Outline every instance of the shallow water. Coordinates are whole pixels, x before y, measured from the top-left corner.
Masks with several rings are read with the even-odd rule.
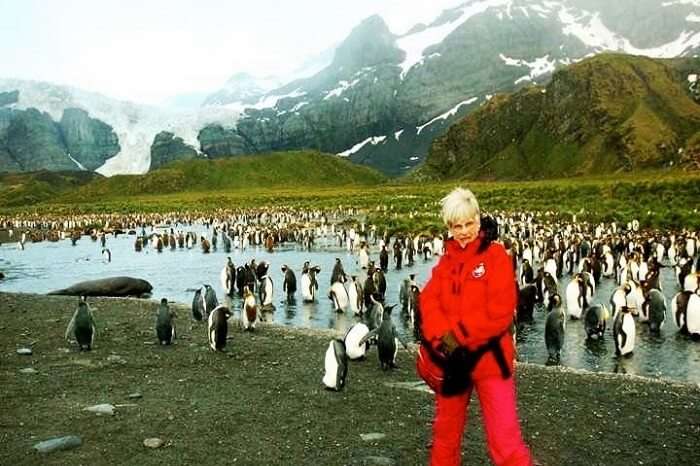
[[[134,251],[134,236],[122,235],[116,238],[108,237],[106,246],[112,253],[111,262],[104,261],[99,243],[85,236],[73,247],[68,240],[57,242],[26,243],[24,251],[17,250],[16,244],[0,245],[0,269],[7,277],[0,284],[0,291],[40,293],[67,287],[81,281],[121,275],[128,275],[148,280],[153,286],[152,299],[165,298],[187,305],[191,304],[194,290],[207,283],[213,286],[221,302],[224,298],[219,275],[229,255],[237,266],[254,259],[259,263],[264,260],[270,263],[269,275],[273,278],[275,311],[269,318],[284,325],[345,330],[359,319],[347,313],[336,314],[327,295],[330,284],[330,276],[336,257],[341,258],[346,274],[357,275],[363,283],[366,274],[358,267],[357,258],[338,246],[332,238],[318,238],[313,251],[305,251],[297,244],[285,244],[270,253],[261,248],[236,249],[227,254],[221,249],[204,255],[198,245],[192,249],[166,249],[160,254],[148,247],[139,253]],[[680,335],[670,313],[670,301],[677,290],[671,268],[663,268],[661,277],[669,311],[660,337],[651,336],[645,324],[637,323],[637,336],[634,354],[628,358],[616,359],[610,321],[604,340],[587,344],[582,321],[568,321],[561,365],[594,371],[619,372],[691,382],[700,384],[700,344]],[[319,290],[316,303],[303,303],[299,291],[295,305],[285,303],[281,292],[283,277],[281,266],[285,264],[293,269],[300,284],[302,264],[307,261],[322,268],[318,276]],[[544,365],[547,358],[544,336],[545,311],[536,311],[534,322],[524,327],[517,336],[518,360]],[[422,288],[437,260],[417,258],[414,266],[396,270],[391,262],[387,275],[387,304],[398,303],[400,282],[413,272]],[[615,285],[612,279],[604,279],[597,288],[593,303],[607,303]],[[400,332],[410,339],[412,334],[409,324],[397,308],[392,316]],[[227,302],[236,313],[240,307],[240,299],[235,296],[232,302]],[[559,284],[560,295],[571,278],[564,276]],[[210,236],[205,227],[194,228],[197,233]],[[378,251],[371,250],[371,259],[378,262]]]

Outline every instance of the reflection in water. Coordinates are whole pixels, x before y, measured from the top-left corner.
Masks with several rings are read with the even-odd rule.
[[[367,273],[360,267],[355,256],[319,237],[317,250],[305,251],[294,245],[284,245],[271,253],[261,249],[251,248],[224,253],[222,249],[205,255],[199,248],[169,250],[157,253],[148,246],[140,253],[134,252],[134,236],[120,235],[117,239],[108,237],[107,246],[112,254],[111,262],[103,262],[101,245],[84,236],[73,248],[68,240],[57,243],[29,243],[23,252],[8,244],[0,246],[0,266],[7,278],[0,282],[0,291],[11,291],[41,293],[69,286],[79,281],[122,275],[128,275],[146,279],[154,286],[153,299],[164,297],[190,307],[194,291],[206,283],[213,285],[220,301],[233,311],[235,319],[240,319],[241,298],[237,296],[225,297],[218,277],[229,255],[236,267],[253,259],[270,262],[270,276],[273,280],[276,311],[267,318],[284,325],[335,329],[342,332],[361,319],[349,313],[336,314],[327,296],[335,258],[339,257],[347,274],[355,276],[363,284]],[[561,357],[561,365],[596,371],[624,371],[628,373],[700,383],[700,344],[681,336],[670,314],[670,302],[677,289],[672,269],[663,267],[661,279],[669,311],[660,336],[650,335],[646,324],[638,323],[635,349],[631,357],[620,361],[615,356],[610,319],[602,341],[587,341],[582,321],[567,321],[565,342]],[[304,261],[320,266],[318,298],[314,303],[304,303],[298,291],[296,301],[287,303],[282,291],[283,275],[280,267],[286,263],[299,278]],[[532,323],[521,326],[517,335],[518,360],[544,365],[547,358],[544,336],[545,311],[541,309],[535,309]],[[399,303],[400,283],[411,274],[416,274],[415,281],[423,287],[437,259],[421,260],[398,271],[391,267],[386,275],[387,287],[386,304]],[[615,286],[613,279],[604,279],[599,285],[591,304],[608,303]],[[412,327],[399,308],[392,315],[398,331],[409,340],[413,339]],[[566,275],[558,284],[562,291],[572,278]],[[370,259],[378,262],[377,251],[372,249]],[[208,235],[206,228],[195,233]],[[178,319],[190,319],[189,313]]]

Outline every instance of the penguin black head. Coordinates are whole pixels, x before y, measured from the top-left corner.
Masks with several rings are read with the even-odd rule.
[[[384,306],[384,317],[390,316],[394,307],[396,307],[396,304],[391,304],[393,305]]]
[[[282,265],[281,270],[283,273],[287,271],[287,267],[288,268],[286,264],[284,265]]]
[[[163,305],[167,305],[168,301],[167,302],[167,298],[162,298],[160,302],[162,306]]]

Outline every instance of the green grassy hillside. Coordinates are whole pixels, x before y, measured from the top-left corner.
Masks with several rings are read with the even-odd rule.
[[[424,166],[412,176],[419,178],[446,179],[462,178],[477,179],[519,179],[565,177],[586,174],[597,174],[674,166],[700,168],[700,103],[696,101],[688,86],[687,76],[693,69],[696,74],[700,69],[700,59],[657,60],[644,57],[614,54],[602,54],[557,71],[547,87],[529,86],[513,94],[496,96],[486,105],[451,127],[446,134],[434,141]]]
[[[62,202],[80,201],[86,199],[98,199],[102,201],[142,195],[164,195],[173,193],[242,190],[255,190],[275,188],[328,187],[375,184],[384,181],[384,176],[369,168],[358,166],[337,157],[316,152],[302,151],[298,152],[285,152],[211,160],[192,160],[175,162],[143,175],[119,175],[99,180],[61,198]]]
[[[92,172],[67,171],[61,172],[43,170],[38,172],[24,173],[0,173],[0,206],[7,207],[30,207],[39,202],[55,198],[65,193],[73,192],[81,186],[102,178],[99,174]]]

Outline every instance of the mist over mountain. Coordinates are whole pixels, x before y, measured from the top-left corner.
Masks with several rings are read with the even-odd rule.
[[[283,150],[312,149],[333,153],[393,176],[402,174],[422,164],[434,140],[456,122],[485,105],[497,94],[513,92],[533,84],[547,85],[553,72],[603,52],[614,52],[658,58],[695,57],[700,50],[700,2],[693,0],[620,0],[613,2],[598,0],[477,0],[435,14],[435,21],[417,25],[401,36],[390,30],[383,19],[375,15],[359,23],[345,40],[314,61],[297,76],[261,79],[242,72],[235,73],[223,88],[208,94],[198,109],[178,112],[113,100],[91,93],[46,83],[0,80],[0,171],[26,171],[28,166],[52,169],[93,169],[72,161],[60,130],[54,134],[44,114],[57,124],[68,107],[81,110],[104,131],[107,127],[117,136],[118,152],[113,155],[114,145],[90,155],[91,163],[103,162],[96,170],[102,174],[141,173],[168,161],[196,157],[223,157]],[[20,147],[16,119],[36,121],[39,143],[26,140],[27,148]],[[108,141],[110,137],[91,133],[85,140]],[[20,92],[14,102],[4,103],[14,91]],[[82,139],[71,147],[89,147]],[[24,114],[34,108],[39,114]]]

